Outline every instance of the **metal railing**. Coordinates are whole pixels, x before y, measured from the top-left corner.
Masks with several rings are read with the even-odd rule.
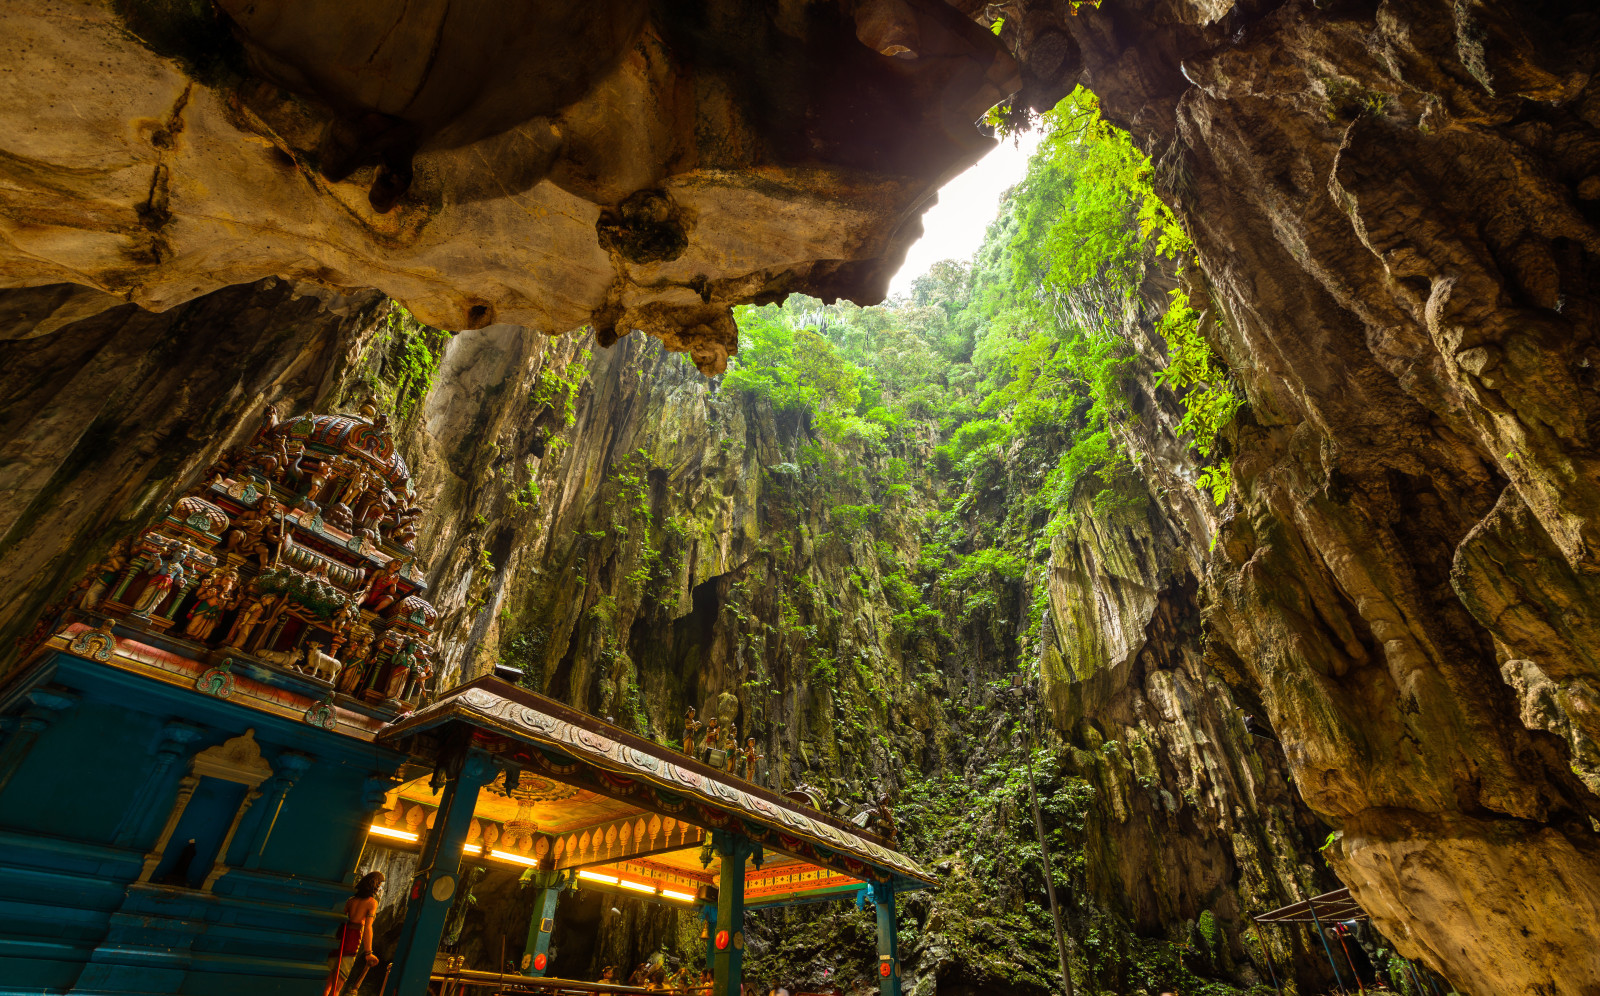
[[[707,985],[651,988],[599,982],[590,982],[461,969],[431,973],[430,980],[444,984],[440,991],[442,996],[449,996],[463,989],[474,988],[492,988],[505,992],[535,992],[549,994],[592,994],[597,993],[620,994],[667,994],[673,996],[696,996],[710,992],[711,987]]]

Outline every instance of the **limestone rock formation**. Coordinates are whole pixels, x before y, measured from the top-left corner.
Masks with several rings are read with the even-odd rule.
[[[1402,951],[1437,967],[1472,994],[1581,994],[1600,987],[1593,937],[1600,936],[1600,860],[1587,705],[1597,674],[1589,643],[1596,518],[1593,364],[1600,144],[1597,13],[1586,3],[1211,3],[1150,0],[1105,5],[1066,22],[1085,82],[1158,161],[1157,173],[1193,234],[1217,316],[1211,333],[1249,397],[1230,452],[1240,495],[1225,513],[1199,598],[1216,666],[1265,704],[1308,805],[1344,833],[1329,853],[1335,869]],[[1031,38],[1060,24],[1055,3],[1023,3],[1003,32],[1027,66]]]
[[[657,3],[615,0],[602,4],[354,3],[303,0],[195,5],[97,0],[18,1],[5,6],[0,78],[0,284],[19,287],[71,282],[158,312],[220,287],[274,275],[335,288],[381,288],[434,326],[458,330],[508,322],[556,334],[590,323],[604,343],[641,328],[716,373],[737,345],[728,305],[799,291],[877,301],[911,241],[932,191],[990,147],[973,122],[1016,87],[1016,66],[993,37],[937,0]]]

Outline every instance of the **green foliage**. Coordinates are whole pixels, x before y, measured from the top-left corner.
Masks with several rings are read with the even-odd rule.
[[[396,417],[403,420],[410,417],[431,390],[445,345],[451,334],[421,323],[405,307],[391,300],[383,322],[384,362],[380,377],[392,386],[392,392],[387,400]]]
[[[589,373],[586,365],[591,356],[591,351],[585,348],[574,359],[558,369],[552,366],[542,370],[532,392],[531,400],[535,411],[549,409],[557,414],[563,428],[571,427],[575,423],[576,403],[583,381]]]

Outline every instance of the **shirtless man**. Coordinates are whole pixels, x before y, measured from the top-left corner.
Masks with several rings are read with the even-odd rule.
[[[376,965],[379,960],[372,952],[373,927],[379,904],[379,896],[384,883],[383,873],[374,871],[363,877],[357,885],[355,893],[345,904],[346,922],[341,925],[339,933],[339,949],[330,960],[330,974],[323,996],[339,996],[343,993],[357,991],[368,969]],[[362,960],[361,971],[351,979],[351,971],[355,968],[358,957]]]

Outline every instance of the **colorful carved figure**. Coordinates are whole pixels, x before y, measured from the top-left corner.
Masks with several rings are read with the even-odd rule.
[[[180,544],[168,559],[159,553],[155,555],[155,565],[148,575],[146,583],[133,608],[133,615],[148,619],[164,602],[175,589],[181,589],[187,578],[186,564],[188,556],[188,549]]]
[[[741,752],[742,765],[741,776],[749,781],[755,781],[758,773],[758,767],[760,760],[764,759],[764,755],[757,751],[755,738],[751,737],[747,741],[745,748]]]
[[[277,546],[279,533],[273,518],[279,510],[275,501],[264,497],[255,509],[249,509],[235,519],[232,526],[223,536],[224,546],[228,551],[245,556],[256,556],[264,568]]]
[[[219,567],[203,580],[196,594],[195,602],[189,613],[185,633],[190,637],[201,642],[208,642],[224,611],[237,607],[240,597],[240,584],[237,572],[232,567]]]
[[[398,600],[402,580],[401,573],[406,561],[398,557],[392,559],[380,568],[373,577],[365,607],[380,614]]]
[[[730,774],[734,773],[736,761],[739,755],[737,726],[732,723],[728,723],[722,747],[725,753],[724,762],[724,770]]]
[[[130,554],[130,542],[126,538],[115,543],[104,559],[89,569],[88,576],[90,580],[80,603],[83,608],[92,610],[98,608],[113,585],[127,566]]]
[[[684,722],[682,742],[684,753],[692,757],[697,754],[697,734],[705,725],[696,720],[696,709],[691,705],[687,710]]]
[[[705,755],[706,764],[711,762],[710,751],[718,747],[720,742],[719,733],[719,724],[717,716],[713,715],[707,721],[704,733],[704,739],[701,743],[701,750]]]
[[[344,666],[339,675],[336,684],[337,689],[342,693],[353,696],[359,691],[365,673],[361,662],[352,660]]]
[[[392,659],[384,680],[383,694],[387,699],[400,700],[416,660],[414,641],[407,641]]]
[[[394,525],[390,535],[391,541],[406,549],[413,549],[423,511],[419,505],[401,510],[397,509],[393,515]]]
[[[252,445],[261,445],[267,441],[279,424],[279,413],[276,405],[270,403],[265,406],[256,431],[252,438]]]
[[[303,654],[303,648],[296,647],[285,650],[256,650],[256,656],[262,660],[286,668],[299,669],[298,662]]]
[[[432,660],[436,650],[431,644],[424,642],[416,645],[414,659],[409,666],[409,680],[401,698],[409,702],[413,701],[422,693],[426,682],[433,672]]]
[[[250,634],[259,623],[275,609],[282,596],[275,593],[263,593],[252,584],[245,606],[240,612],[224,642],[229,647],[243,647]]]

